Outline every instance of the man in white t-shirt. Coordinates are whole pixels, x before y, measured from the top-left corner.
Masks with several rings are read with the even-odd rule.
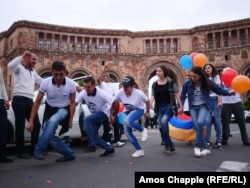
[[[98,84],[98,87],[106,92],[111,96],[114,97],[115,95],[115,89],[111,82],[110,81],[110,75],[106,70],[105,72],[105,67],[104,70],[100,76],[97,80]],[[119,147],[124,145],[124,143],[119,141],[121,137],[123,131],[120,130],[122,130],[121,124],[120,126],[119,122],[117,117],[113,125],[114,131],[114,135],[113,146],[118,147]],[[105,141],[110,143],[111,142],[111,138],[110,134],[111,128],[109,122],[107,125],[103,125],[103,135],[102,137]]]
[[[40,85],[39,92],[32,108],[31,114],[27,128],[30,131],[32,131],[34,127],[33,121],[38,110],[40,106],[40,103],[44,95],[46,94],[46,99],[44,115],[43,120],[43,132],[38,142],[35,147],[34,154],[34,158],[40,160],[44,160],[44,156],[43,152],[47,149],[48,145],[52,146],[56,151],[63,155],[62,157],[56,160],[56,162],[63,162],[68,161],[75,160],[75,152],[65,143],[57,136],[55,135],[58,125],[62,125],[64,129],[62,130],[67,130],[72,127],[73,118],[75,110],[75,104],[76,88],[75,83],[71,79],[66,77],[65,74],[66,68],[63,62],[55,61],[52,65],[52,76],[44,79]]]
[[[102,149],[106,149],[104,153],[99,156],[101,157],[105,157],[115,152],[114,148],[101,138],[98,134],[99,128],[100,130],[101,125],[105,125],[109,124],[110,108],[114,100],[114,98],[108,94],[108,93],[97,87],[95,87],[95,80],[93,77],[89,76],[84,79],[84,90],[81,91],[77,96],[75,101],[77,105],[83,101],[85,101],[86,104],[91,114],[85,117],[84,118],[84,124],[88,139],[88,143],[87,152],[95,152],[96,150],[96,145],[100,146]]]
[[[221,115],[222,123],[222,145],[227,145],[229,136],[228,132],[231,116],[233,113],[235,117],[236,118],[236,122],[238,125],[241,135],[241,139],[244,146],[250,146],[250,143],[246,128],[246,123],[244,114],[244,110],[241,98],[239,93],[235,93],[237,94],[233,96],[222,96],[222,103],[223,103]],[[225,85],[224,87],[230,90],[232,88],[227,88]]]

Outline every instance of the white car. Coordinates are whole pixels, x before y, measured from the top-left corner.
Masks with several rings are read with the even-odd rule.
[[[83,125],[81,119],[82,117],[83,119],[83,113],[86,117],[86,115],[90,114],[90,113],[87,106],[85,104],[81,104],[76,107],[76,108],[73,120],[73,125],[72,129],[68,129],[70,130],[59,137],[70,137],[70,139],[76,139],[81,138],[81,137],[80,123],[82,127]],[[10,109],[6,112],[8,112],[8,136],[7,143],[8,145],[15,144],[15,119],[14,112],[10,104]],[[42,99],[38,112],[38,114],[41,124],[43,120],[43,115],[44,113],[46,96],[44,96],[43,101]],[[25,143],[29,143],[31,139],[31,134],[25,127],[24,135]],[[83,77],[79,77],[79,78],[72,79],[77,82],[78,81],[81,79],[85,78]],[[38,93],[38,91],[35,91],[34,98],[33,100],[35,100]],[[56,132],[57,136],[61,128],[61,126],[59,126]],[[42,129],[41,129],[40,134],[41,136],[42,130]]]
[[[244,112],[245,119],[248,124],[250,121],[250,112],[246,110]],[[234,114],[232,114],[231,117],[231,122],[233,123],[237,122],[236,121]]]

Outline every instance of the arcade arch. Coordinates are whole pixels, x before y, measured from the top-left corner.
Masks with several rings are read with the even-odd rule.
[[[93,74],[89,71],[85,69],[81,68],[75,68],[70,71],[68,76],[73,79],[79,77],[90,75],[92,75]],[[37,70],[37,73],[43,78],[45,78],[53,75],[51,73],[51,68],[50,66],[46,66]],[[110,74],[111,82],[118,82],[120,83],[122,79],[122,75],[119,75],[121,74],[115,72],[114,70],[109,69],[106,71]]]
[[[156,68],[161,65],[163,65],[167,67],[169,71],[169,77],[174,80],[174,81],[180,89],[181,88],[184,81],[185,80],[183,76],[185,71],[176,65],[172,63],[165,61],[161,61],[156,63],[155,63],[147,69],[145,71],[142,76],[140,81],[141,81],[142,88],[144,88],[144,92],[147,93],[149,92],[148,89],[151,86],[149,85],[151,78],[153,78],[156,74]]]

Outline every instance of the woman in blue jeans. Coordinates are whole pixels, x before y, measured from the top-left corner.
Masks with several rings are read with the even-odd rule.
[[[219,95],[223,95],[227,96],[236,94],[232,91],[225,90],[216,85],[214,82],[210,81],[204,73],[202,67],[198,66],[194,66],[191,70],[190,75],[190,80],[187,80],[183,85],[181,93],[181,100],[183,105],[186,97],[187,96],[188,97],[189,107],[191,117],[196,128],[196,137],[194,150],[194,154],[196,157],[200,157],[203,155],[207,155],[211,153],[209,147],[205,138],[203,134],[203,130],[207,116],[212,107],[211,108],[210,95],[209,97],[210,91],[212,91]],[[202,144],[203,148],[202,152],[200,149],[200,144]]]
[[[136,88],[136,84],[134,78],[131,76],[126,76],[123,80],[121,84],[123,88],[119,90],[116,94],[114,98],[116,102],[121,102],[125,108],[124,112],[123,123],[124,127],[124,131],[127,137],[136,150],[132,155],[132,157],[140,157],[144,156],[144,151],[133,133],[133,129],[138,130],[141,134],[141,140],[144,141],[147,139],[147,129],[139,124],[138,121],[146,111],[146,118],[150,117],[149,111],[150,103],[149,105],[149,100],[145,93],[142,91]],[[117,115],[115,111],[114,106],[112,106],[110,112],[111,112],[110,116],[111,120],[113,123]]]
[[[213,92],[210,92],[210,100],[212,109],[211,110],[207,117],[207,134],[206,138],[208,143],[210,147],[212,147],[211,138],[211,131],[212,125],[213,123],[215,128],[216,134],[216,141],[214,147],[218,149],[222,149],[221,145],[222,133],[221,117],[222,105],[222,100],[221,96]],[[219,75],[217,71],[213,65],[211,64],[206,64],[203,68],[203,70],[206,76],[217,85],[220,87],[221,87],[221,80]]]
[[[164,153],[173,153],[175,152],[175,148],[173,143],[169,135],[169,130],[168,123],[171,118],[175,115],[173,111],[173,104],[171,101],[177,101],[179,105],[179,107],[178,112],[182,113],[183,109],[180,98],[179,91],[177,86],[172,79],[168,77],[169,73],[168,69],[163,65],[161,65],[156,68],[156,74],[158,78],[158,80],[153,83],[152,86],[152,92],[150,98],[151,107],[154,102],[155,104],[155,109],[157,116],[157,121],[161,135],[162,139],[162,144],[166,145],[165,146]]]

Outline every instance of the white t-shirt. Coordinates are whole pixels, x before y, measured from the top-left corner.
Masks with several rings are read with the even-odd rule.
[[[100,85],[98,87],[106,92],[111,96],[114,96],[115,94],[115,89],[111,83],[102,81]]]
[[[53,107],[58,107],[60,108],[68,106],[70,102],[70,95],[76,93],[76,89],[75,82],[70,79],[66,77],[65,78],[65,83],[64,83],[59,87],[55,84],[52,82],[53,78],[54,77],[49,77],[42,80],[39,90],[40,92],[46,94],[46,100],[49,105]]]
[[[125,111],[129,111],[134,109],[137,108],[143,109],[144,111],[146,110],[146,106],[145,104],[148,100],[148,98],[146,94],[140,90],[135,88],[133,88],[132,93],[129,97],[127,97],[122,87],[117,93],[114,98],[122,103],[125,108]]]
[[[196,105],[194,106],[199,105],[200,105],[204,103],[205,103],[201,90],[200,86],[196,87],[195,88],[194,94],[194,98],[192,104],[192,105]]]
[[[222,103],[225,104],[232,104],[242,101],[241,98],[240,94],[238,93],[235,94],[237,95],[227,96],[223,96],[223,95],[221,96],[222,100]],[[225,84],[223,84],[223,88],[230,91],[233,89],[230,87],[225,86]]]
[[[110,116],[110,110],[111,104],[112,104],[114,100],[113,97],[108,94],[108,93],[97,87],[96,88],[96,92],[95,96],[87,94],[86,90],[82,90],[77,96],[75,101],[78,103],[82,103],[83,99],[85,101],[86,105],[87,105],[90,112],[93,113],[100,111],[103,111],[109,118]]]
[[[220,86],[221,85],[221,81],[219,75],[214,76],[216,77],[210,77],[208,78],[216,84],[216,85]],[[218,95],[212,91],[210,91],[210,97],[215,97]]]

